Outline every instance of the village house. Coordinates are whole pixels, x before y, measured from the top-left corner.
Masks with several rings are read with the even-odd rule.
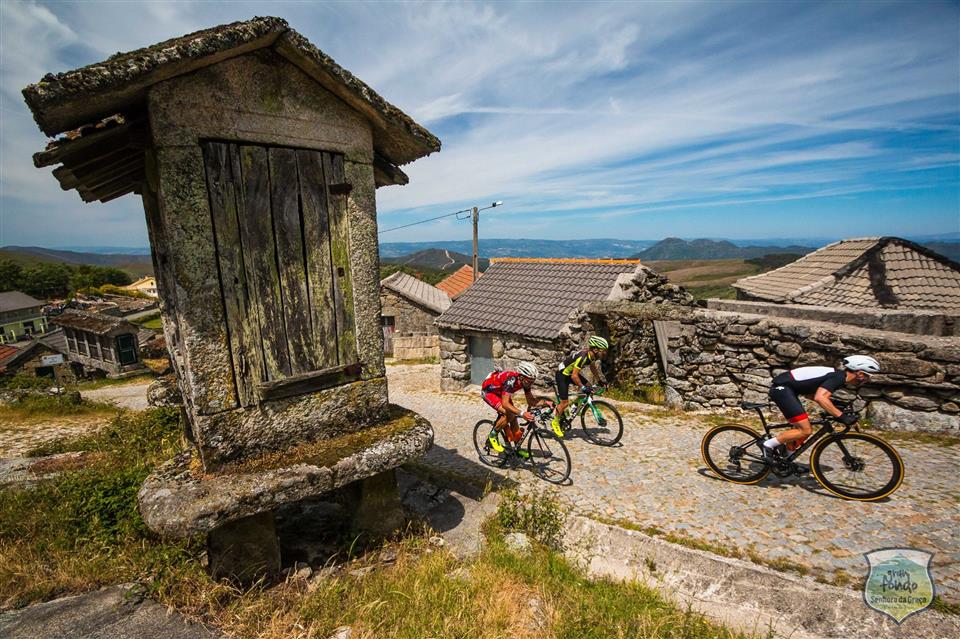
[[[826,307],[878,308],[923,311],[960,311],[960,264],[921,245],[897,237],[881,237],[842,240],[806,255],[790,264],[766,273],[741,279],[733,284],[739,300]]]
[[[452,301],[456,299],[474,283],[474,272],[471,266],[467,265],[463,265],[456,271],[437,284],[437,288],[445,292]]]
[[[72,384],[77,382],[79,364],[72,363],[59,351],[44,340],[35,339],[25,345],[18,347],[6,345],[0,345],[0,375],[23,375],[33,377],[50,377],[52,385],[54,377],[61,384]],[[48,357],[61,355],[60,362],[49,362]]]
[[[71,309],[53,318],[53,322],[63,328],[69,359],[83,365],[85,369],[105,371],[110,377],[120,377],[141,372],[144,368],[139,356],[138,327],[128,321],[108,315],[91,313]]]
[[[154,276],[145,276],[128,285],[123,287],[126,290],[139,292],[154,298],[158,297],[156,280]]]
[[[438,356],[437,328],[433,324],[435,319],[452,304],[447,294],[438,288],[408,274],[398,271],[380,281],[381,319],[384,337],[384,353],[402,359],[409,359]]]
[[[47,320],[42,311],[45,303],[19,291],[11,291],[7,292],[0,292],[0,343],[11,343],[28,338],[32,335],[44,333],[47,329]]]
[[[583,338],[576,316],[579,306],[588,302],[609,300],[664,301],[688,304],[693,300],[685,291],[668,283],[665,278],[634,260],[590,260],[570,259],[494,258],[485,273],[455,301],[436,321],[440,334],[441,368],[441,389],[456,390],[470,384],[479,384],[496,367],[507,368],[521,361],[531,361],[537,364],[543,375],[551,375],[566,352],[580,346]]]

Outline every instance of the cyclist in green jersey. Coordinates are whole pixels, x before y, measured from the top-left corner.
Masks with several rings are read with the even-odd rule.
[[[570,402],[569,395],[569,387],[572,380],[584,393],[591,387],[580,377],[580,370],[587,366],[592,370],[594,380],[605,381],[599,366],[598,362],[606,357],[609,345],[606,339],[598,336],[592,336],[588,342],[588,348],[573,353],[561,362],[555,377],[557,389],[557,394],[560,400],[553,418],[552,427],[555,434],[559,437],[564,437],[560,419]]]

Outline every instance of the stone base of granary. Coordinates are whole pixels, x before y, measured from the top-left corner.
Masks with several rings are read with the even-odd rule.
[[[273,531],[273,512],[279,506],[313,497],[346,487],[347,507],[352,526],[375,536],[383,535],[404,523],[396,488],[395,468],[424,454],[433,444],[433,430],[429,422],[411,411],[391,405],[388,419],[343,436],[304,444],[220,468],[215,474],[205,473],[194,450],[185,451],[149,475],[138,495],[139,510],[148,527],[165,537],[182,538],[207,534],[211,569],[214,574],[245,582],[253,572],[258,578],[271,576],[274,563],[276,535]]]
[[[210,575],[216,580],[226,579],[242,585],[249,585],[260,579],[273,580],[280,574],[280,550],[272,512],[265,512],[228,523],[213,530],[207,535],[207,545]]]

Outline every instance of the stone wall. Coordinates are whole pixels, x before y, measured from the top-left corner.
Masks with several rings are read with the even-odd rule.
[[[960,336],[960,313],[947,311],[943,312],[912,310],[874,309],[849,309],[793,304],[779,304],[762,301],[726,300],[715,299],[707,301],[707,305],[710,309],[788,318],[828,322],[879,330],[933,336]]]
[[[412,335],[408,336],[393,336],[393,358],[400,360],[407,360],[435,358],[439,358],[439,339],[437,335]]]
[[[741,401],[766,401],[772,377],[791,368],[808,365],[839,366],[842,357],[853,352],[875,356],[886,373],[875,376],[859,393],[862,398],[872,400],[867,413],[879,427],[930,430],[960,430],[960,339],[879,331],[828,323],[701,309],[690,309],[648,304],[610,303],[585,307],[584,326],[610,336],[612,343],[610,362],[614,381],[623,386],[661,382],[665,387],[667,403],[686,409],[725,409],[738,406]]]
[[[438,316],[437,312],[428,310],[393,292],[381,286],[380,291],[381,315],[387,317],[394,317],[394,330],[396,335],[437,335],[437,329],[434,325],[434,319]]]

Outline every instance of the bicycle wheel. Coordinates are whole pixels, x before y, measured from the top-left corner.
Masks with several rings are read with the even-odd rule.
[[[712,428],[703,438],[701,445],[701,454],[704,461],[711,470],[724,479],[739,484],[757,484],[770,473],[770,467],[762,461],[761,436],[746,426],[735,424],[724,424]]]
[[[498,452],[493,449],[489,442],[489,438],[494,426],[494,422],[490,420],[481,420],[474,426],[473,437],[474,444],[481,462],[487,465],[497,467],[503,466],[508,456],[507,450],[508,444],[504,435],[501,431],[497,433],[497,439],[504,448],[504,452]]]
[[[810,459],[812,473],[822,486],[831,493],[849,499],[861,501],[873,501],[886,497],[898,488],[904,477],[904,464],[895,449],[882,439],[863,433],[845,433],[828,437],[814,447]]]
[[[582,408],[580,414],[580,423],[588,440],[602,446],[612,446],[619,442],[623,433],[623,422],[621,416],[613,405],[601,400],[593,401],[593,406],[588,405]]]
[[[571,458],[567,448],[563,441],[555,437],[551,431],[536,429],[529,436],[527,442],[527,448],[529,455],[529,461],[535,474],[546,481],[557,484],[561,484],[569,477],[571,470]]]

